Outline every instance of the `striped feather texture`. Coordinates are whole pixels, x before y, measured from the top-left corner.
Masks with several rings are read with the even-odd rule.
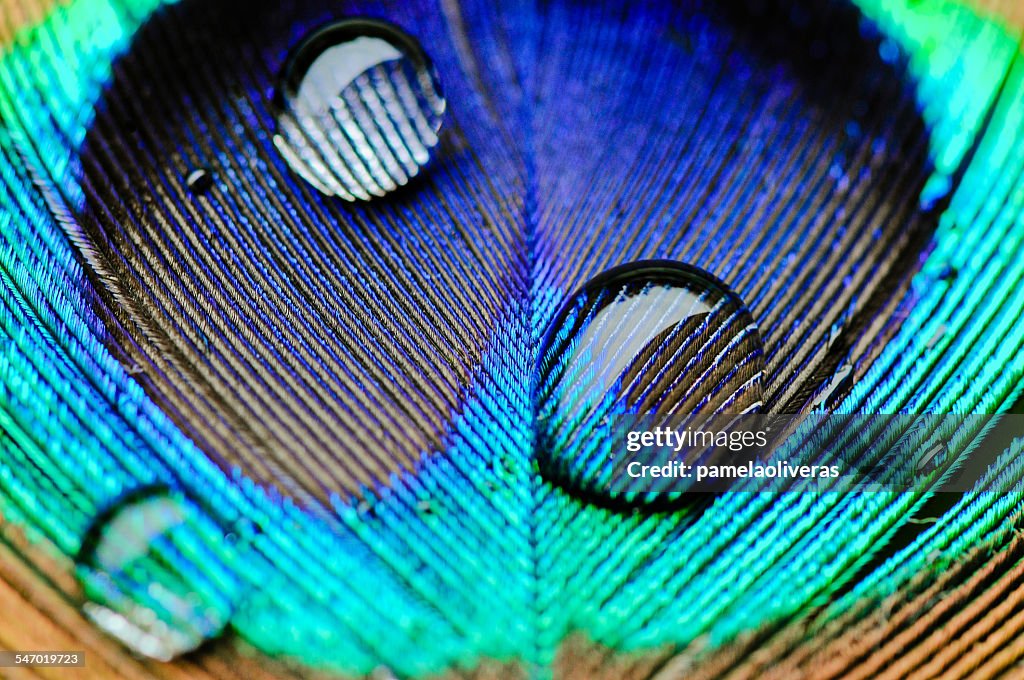
[[[634,8],[558,6],[471,17],[501,34],[472,47],[496,53],[459,56],[438,7],[401,17],[433,50],[453,107],[447,145],[425,182],[382,205],[348,206],[320,196],[288,169],[268,135],[276,123],[265,99],[295,38],[331,16],[380,14],[383,8],[308,4],[243,12],[230,3],[177,4],[157,14],[134,36],[132,48],[118,63],[81,153],[85,206],[73,234],[96,277],[124,364],[203,449],[304,500],[372,486],[444,445],[448,422],[483,392],[497,402],[491,419],[506,418],[515,397],[485,385],[484,353],[505,351],[520,364],[500,367],[490,380],[530,385],[537,343],[562,298],[604,269],[635,260],[662,258],[697,264],[731,284],[750,305],[767,341],[769,402],[785,402],[813,391],[828,350],[846,351],[838,336],[851,324],[884,323],[935,220],[917,209],[928,171],[928,140],[908,81],[878,56],[878,39],[862,40],[856,9],[830,7],[808,12],[801,30],[780,10],[760,16],[718,16],[708,8]],[[475,84],[458,58],[508,64],[516,76]],[[184,179],[194,167],[214,168],[214,190],[193,196]],[[503,348],[494,331],[512,323],[528,331]],[[809,68],[814,38],[827,26],[834,38]],[[860,74],[839,87],[840,72]],[[517,79],[536,91],[519,92]]]
[[[928,499],[932,477],[909,492],[841,495],[723,496],[702,511],[620,512],[590,503],[536,473],[535,371],[540,342],[563,300],[594,275],[624,262],[662,257],[698,265],[729,284],[747,304],[765,342],[765,408],[790,411],[818,404],[850,411],[1000,412],[1011,408],[1022,384],[1020,119],[1024,108],[1019,25],[956,2],[713,2],[374,3],[79,0],[53,8],[11,0],[1,5],[0,161],[0,442],[0,598],[33,621],[32,632],[0,624],[3,645],[80,645],[95,655],[94,677],[285,675],[313,667],[326,673],[407,677],[448,672],[487,677],[874,677],[992,677],[1019,672],[1018,542],[1021,478],[1016,441],[971,493],[944,505]],[[290,49],[315,25],[350,14],[388,18],[416,35],[435,61],[450,107],[435,159],[409,186],[381,200],[353,204],[324,196],[291,170],[274,142],[274,84]],[[227,636],[196,656],[167,667],[133,660],[84,624],[73,562],[95,517],[126,494],[152,484],[182,489],[244,537],[244,548],[210,547],[246,587]],[[882,454],[867,438],[792,454],[862,464]],[[208,191],[190,191],[188,177],[201,168],[213,178]],[[960,432],[947,466],[978,433]],[[202,564],[178,558],[176,569],[202,571]]]

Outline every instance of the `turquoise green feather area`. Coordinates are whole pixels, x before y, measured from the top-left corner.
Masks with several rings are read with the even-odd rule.
[[[928,496],[929,488],[867,494],[723,495],[699,517],[685,511],[627,515],[587,504],[544,482],[531,465],[530,384],[500,384],[502,401],[485,389],[451,422],[447,453],[382,494],[372,513],[351,499],[333,496],[330,509],[308,510],[213,462],[153,402],[109,350],[109,332],[91,310],[84,271],[68,235],[76,206],[84,200],[77,157],[113,63],[158,1],[74,0],[17,33],[0,58],[0,488],[0,514],[55,554],[79,555],[97,517],[124,496],[146,488],[186,488],[213,520],[241,538],[232,544],[208,540],[208,530],[175,544],[199,546],[192,555],[176,553],[181,572],[204,570],[199,553],[229,572],[240,592],[230,629],[261,651],[348,673],[366,673],[383,664],[402,677],[428,674],[490,658],[520,660],[540,676],[548,675],[561,641],[576,631],[613,650],[640,651],[704,639],[712,650],[748,631],[781,625],[826,602],[826,621],[898,590],[916,577],[1011,532],[1021,508],[1024,479],[1017,441],[982,481],[915,541],[833,598]],[[1024,382],[1024,150],[1024,67],[1020,55],[1020,31],[959,1],[863,0],[861,9],[910,59],[936,171],[924,192],[938,195],[963,173],[905,302],[899,331],[869,365],[857,366],[857,383],[839,409],[848,412],[1000,413],[1013,405]],[[478,371],[480,383],[494,382],[517,358],[506,349],[539,334],[528,312],[510,315]],[[480,465],[460,449],[495,446],[501,469]],[[540,290],[534,304],[553,306]]]

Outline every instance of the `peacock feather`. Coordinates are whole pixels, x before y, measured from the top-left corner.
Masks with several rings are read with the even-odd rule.
[[[602,273],[637,261],[674,261],[698,268],[742,304],[742,329],[756,323],[757,406],[766,413],[995,414],[1015,412],[1024,376],[1024,143],[1024,73],[1019,6],[958,0],[516,1],[0,0],[0,612],[0,647],[83,649],[93,677],[433,676],[597,678],[756,677],[1016,677],[1024,654],[1021,439],[1008,440],[966,493],[937,493],[944,471],[965,464],[982,433],[965,425],[948,433],[935,473],[916,477],[894,464],[890,486],[868,493],[725,493],[696,504],[649,507],[600,503],[546,472],[537,447],[545,369],[584,341],[557,331],[577,293]],[[277,137],[282,73],[310,31],[347,17],[372,17],[399,26],[422,46],[444,92],[444,126],[423,170],[408,164],[400,186],[370,200],[347,201],[297,172]],[[792,450],[793,459],[869,464],[884,455],[891,431]],[[752,380],[725,347],[687,355],[708,365],[693,400]],[[97,602],[106,599],[161,620],[143,634]],[[132,656],[96,625],[151,658],[216,639],[168,666]],[[584,461],[585,430],[558,444],[559,460]],[[110,574],[135,551],[149,552],[139,564]],[[175,587],[191,595],[164,610]]]

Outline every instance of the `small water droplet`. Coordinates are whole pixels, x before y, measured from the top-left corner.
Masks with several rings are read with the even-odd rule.
[[[278,130],[273,141],[293,170],[325,194],[349,200],[367,200],[384,195],[409,182],[429,160],[436,144],[446,106],[436,71],[418,42],[394,25],[371,19],[348,19],[319,28],[299,44],[288,57],[278,90]]]
[[[741,299],[724,284],[699,268],[668,261],[647,261],[614,268],[589,281],[567,301],[551,325],[542,344],[537,380],[538,416],[538,462],[543,474],[562,484],[586,493],[609,494],[609,482],[618,464],[624,419],[655,417],[664,425],[668,417],[678,417],[678,422],[693,414],[737,414],[758,412],[763,400],[764,351],[759,331]]]
[[[197,648],[205,641],[221,633],[232,615],[240,590],[240,585],[226,566],[238,547],[237,542],[225,540],[225,531],[182,494],[163,489],[155,489],[126,500],[99,518],[86,537],[76,563],[76,572],[88,600],[83,607],[85,614],[104,631],[115,637],[137,654],[166,661]]]
[[[208,191],[213,185],[213,177],[211,172],[204,168],[198,168],[191,171],[186,177],[186,184],[190,192],[197,194],[202,194]]]

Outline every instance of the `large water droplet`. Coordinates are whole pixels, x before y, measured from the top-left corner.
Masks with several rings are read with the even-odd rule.
[[[224,531],[194,504],[182,495],[165,490],[153,490],[125,501],[98,519],[85,541],[77,562],[77,574],[88,599],[83,608],[87,616],[103,630],[117,638],[137,654],[161,660],[168,660],[195,649],[224,630],[234,610],[241,587],[227,566],[237,546],[225,537]]]
[[[446,106],[435,69],[417,41],[390,23],[367,19],[348,19],[318,29],[297,46],[286,62],[278,92],[278,131],[274,142],[293,170],[324,193],[352,200],[382,196],[407,183],[429,161],[432,149],[438,144],[438,136]]]
[[[763,347],[757,327],[739,297],[714,277],[698,268],[669,261],[645,261],[614,268],[592,279],[568,300],[553,322],[541,347],[538,381],[538,459],[543,475],[583,493],[614,496],[609,483],[621,463],[622,429],[640,421],[663,424],[697,415],[757,413],[762,404]]]

